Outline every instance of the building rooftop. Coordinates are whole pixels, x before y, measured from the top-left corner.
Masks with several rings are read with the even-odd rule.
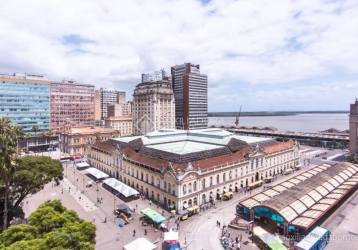
[[[117,131],[117,130],[111,128],[93,127],[75,127],[70,129],[70,134],[85,134],[102,133],[109,133]]]
[[[132,119],[132,115],[127,115],[129,116],[113,116],[105,118],[105,120],[125,120]]]
[[[271,209],[281,215],[286,221],[295,226],[307,229],[322,216],[346,194],[358,184],[358,167],[349,163],[342,163],[331,165],[326,163],[315,167],[260,193],[240,202],[240,204],[250,209],[257,207],[266,207]]]
[[[149,133],[145,136],[141,136],[118,138],[113,138],[106,142],[114,147],[118,147],[123,151],[127,158],[152,167],[161,169],[161,165],[167,165],[169,162],[173,164],[173,168],[186,168],[188,163],[203,168],[208,168],[234,162],[245,160],[248,154],[259,148],[265,152],[270,153],[291,148],[295,145],[292,140],[280,143],[272,139],[256,137],[238,136],[232,133],[215,128],[215,129],[190,130],[162,129]]]

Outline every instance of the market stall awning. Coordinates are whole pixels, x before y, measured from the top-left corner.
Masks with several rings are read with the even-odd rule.
[[[170,231],[169,232],[165,232],[164,235],[164,241],[167,241],[178,240],[178,232],[175,232],[170,229]]]
[[[231,192],[227,192],[223,195],[225,196],[228,196],[233,195],[233,192],[229,191]]]
[[[123,247],[124,250],[150,250],[157,249],[157,246],[152,243],[146,239],[144,238],[139,238],[135,240],[128,244]]]
[[[130,196],[139,194],[140,193],[136,190],[119,181],[118,180],[113,178],[110,178],[103,181],[103,183],[104,183],[111,187],[123,195],[123,196],[128,197]]]
[[[188,204],[186,203],[184,203],[183,206],[184,208],[188,208]]]
[[[76,164],[77,168],[84,168],[89,167],[91,166],[87,163],[83,162],[79,163]]]
[[[86,169],[86,172],[90,174],[96,178],[97,179],[104,179],[109,177],[109,175],[97,169],[92,167],[93,168],[90,168]]]
[[[268,232],[263,229],[259,226],[257,226],[253,228],[253,231],[254,235],[259,236],[268,234]]]
[[[276,241],[276,242],[269,243],[268,246],[271,250],[288,250],[284,245]]]
[[[156,223],[160,223],[166,220],[166,218],[159,214],[158,214],[152,218],[151,219]]]

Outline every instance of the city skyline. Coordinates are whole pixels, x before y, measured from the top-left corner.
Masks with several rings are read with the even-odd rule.
[[[168,72],[171,66],[189,62],[200,65],[209,78],[208,101],[209,112],[238,111],[242,104],[244,111],[269,111],[348,110],[349,104],[357,98],[358,77],[357,60],[358,49],[355,45],[358,41],[358,34],[354,26],[358,18],[358,8],[353,1],[316,1],[312,2],[300,1],[291,2],[283,1],[158,1],[154,3],[133,1],[112,3],[108,5],[101,3],[80,3],[72,2],[68,4],[41,1],[35,5],[23,1],[18,9],[18,2],[5,1],[2,7],[1,26],[4,35],[0,44],[0,52],[5,59],[0,64],[0,73],[24,72],[45,74],[53,80],[59,81],[65,78],[72,78],[79,82],[95,84],[96,88],[112,88],[132,94],[135,86],[141,82],[141,73],[149,73],[162,68]]]

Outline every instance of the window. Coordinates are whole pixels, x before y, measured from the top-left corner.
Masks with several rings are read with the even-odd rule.
[[[164,188],[166,191],[167,187],[167,183],[168,182],[164,181]]]
[[[238,176],[238,169],[236,169],[235,172],[235,178],[239,177]]]
[[[172,188],[172,192],[174,196],[175,194],[175,185],[173,183]]]
[[[229,178],[231,181],[232,177],[232,171],[230,171],[229,174]]]
[[[154,176],[152,176],[151,179],[151,184],[154,185]]]
[[[147,173],[146,176],[146,181],[148,184],[149,177]]]
[[[226,173],[223,173],[223,182],[227,181],[226,180]]]
[[[170,194],[171,190],[171,186],[169,182],[168,184],[168,191]]]
[[[204,190],[205,186],[205,179],[203,179],[202,182],[202,187]]]
[[[160,187],[160,179],[158,177],[157,182],[157,187]]]
[[[243,168],[241,168],[241,177],[243,174]]]
[[[193,184],[189,183],[188,188],[188,193],[191,193],[192,191],[192,185]]]
[[[213,181],[211,176],[210,178],[210,186],[214,185],[213,184]]]
[[[246,166],[246,175],[248,172],[248,166]]]
[[[263,166],[263,160],[265,159],[261,158],[261,166]]]
[[[217,175],[217,178],[216,183],[219,184],[219,175]]]
[[[194,191],[198,190],[197,189],[197,182],[195,181],[193,185]]]
[[[251,169],[253,169],[254,165],[254,160],[252,160],[251,163]]]
[[[183,193],[185,196],[186,192],[186,185],[183,185]]]
[[[256,162],[256,168],[258,168],[259,159],[257,157]]]

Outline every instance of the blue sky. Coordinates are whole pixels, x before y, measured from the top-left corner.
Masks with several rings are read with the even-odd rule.
[[[303,0],[210,0],[172,0],[95,2],[85,1],[38,1],[36,5],[28,1],[16,1],[4,0],[2,4],[2,13],[0,20],[2,35],[0,42],[0,72],[10,73],[17,72],[42,73],[54,80],[73,78],[79,82],[95,84],[97,88],[112,87],[127,93],[127,100],[131,100],[134,86],[140,82],[142,73],[148,73],[163,68],[169,71],[171,66],[188,62],[201,64],[201,72],[209,76],[209,111],[237,111],[242,104],[244,111],[347,110],[358,95],[358,28],[358,5],[355,0],[336,1],[320,0],[311,1]]]

